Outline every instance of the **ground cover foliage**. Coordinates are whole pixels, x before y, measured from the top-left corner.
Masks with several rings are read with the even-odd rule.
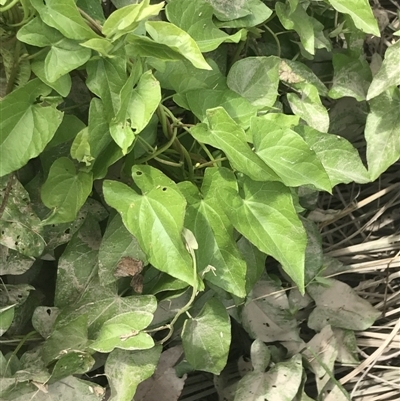
[[[355,332],[368,329],[381,313],[348,285],[329,276],[346,268],[324,252],[315,209],[319,191],[330,193],[337,184],[372,182],[399,159],[400,42],[396,42],[397,17],[370,6],[366,0],[343,1],[173,0],[167,2],[119,0],[102,2],[94,0],[0,0],[1,73],[0,132],[0,347],[0,398],[6,400],[40,399],[127,400],[178,399],[189,372],[200,371],[214,373],[220,400],[346,400],[350,397],[332,373],[335,362],[357,364]],[[226,363],[239,355],[251,358],[250,367],[241,370],[243,378],[232,383],[223,375]],[[313,391],[305,391],[305,383],[314,377]],[[360,131],[367,151],[358,151]]]

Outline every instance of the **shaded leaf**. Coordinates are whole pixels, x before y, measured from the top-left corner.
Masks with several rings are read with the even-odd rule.
[[[187,319],[184,324],[182,334],[182,341],[186,357],[188,361],[194,369],[207,371],[218,375],[226,365],[231,339],[231,330],[229,316],[225,308],[221,302],[215,298],[211,298],[204,306],[198,315],[194,318]]]
[[[48,177],[41,190],[41,197],[44,204],[50,209],[54,208],[53,213],[46,221],[47,224],[68,222],[74,220],[78,212],[83,205],[92,190],[92,183],[93,179],[91,173],[79,172],[77,173],[73,162],[67,158],[63,157],[56,160],[50,169]]]

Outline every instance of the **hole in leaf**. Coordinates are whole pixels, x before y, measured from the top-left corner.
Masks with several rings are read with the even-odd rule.
[[[18,246],[19,242],[17,241],[15,241],[15,245]]]
[[[136,175],[139,176],[140,176],[144,173],[141,171],[136,171]]]
[[[66,229],[64,232],[65,234],[69,234],[70,232],[70,228]]]
[[[51,309],[47,309],[46,311],[49,316],[51,315]]]
[[[163,192],[167,191],[167,187],[163,187],[162,190]]]

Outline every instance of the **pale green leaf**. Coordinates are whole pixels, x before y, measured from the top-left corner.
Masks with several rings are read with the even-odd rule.
[[[39,155],[50,141],[61,122],[63,117],[63,113],[59,111],[52,105],[48,106],[41,102],[36,101],[41,96],[47,96],[52,90],[36,78],[24,86],[14,91],[5,97],[0,103],[0,114],[2,118],[0,121],[0,177],[5,175],[24,166],[29,160]]]
[[[134,165],[131,170],[132,177],[135,183],[140,189],[142,193],[146,193],[153,189],[157,187],[164,186],[168,186],[173,188],[178,191],[179,191],[177,184],[160,170],[154,167],[147,165]]]
[[[166,45],[175,51],[177,51],[190,61],[195,67],[202,69],[211,70],[210,65],[205,60],[196,42],[191,38],[189,34],[184,31],[173,24],[162,21],[149,21],[145,23],[146,29],[150,36],[155,42]]]
[[[57,0],[46,0],[45,4],[42,0],[31,0],[31,4],[39,14],[41,19],[48,25],[58,30],[67,38],[77,40],[85,40],[98,37],[98,36],[88,25],[80,14],[74,0],[64,0],[61,2]]]
[[[307,288],[307,292],[314,300],[316,304],[316,308],[311,313],[308,320],[308,326],[316,331],[321,331],[323,327],[329,325],[340,328],[351,330],[357,330],[361,331],[366,330],[370,327],[381,314],[381,312],[372,306],[369,302],[362,298],[348,285],[339,281],[331,279],[324,279],[324,284],[312,283]]]
[[[2,240],[0,237],[0,259],[2,262],[0,265],[0,275],[12,274],[15,275],[23,274],[24,273],[31,268],[35,261],[32,257],[25,256],[18,252],[3,245],[1,245]]]
[[[300,94],[288,93],[287,98],[293,113],[297,115],[305,121],[306,121],[308,125],[322,132],[327,132],[329,128],[329,116],[327,110],[323,105],[319,96],[318,89],[311,84],[306,83],[301,85]]]
[[[367,142],[367,160],[371,181],[373,181],[381,175],[385,170],[399,159],[400,155],[400,113],[398,112],[400,107],[400,90],[396,88],[391,91],[383,93],[370,101],[370,112],[368,115],[365,130],[365,138]]]
[[[208,129],[205,124],[199,124],[191,129],[191,133],[196,140],[208,144],[224,151],[233,167],[238,170],[244,173],[256,181],[279,180],[277,174],[264,163],[251,149],[246,140],[246,135],[243,129],[238,125],[235,122],[222,107],[207,110],[207,116],[210,128]]]
[[[71,76],[68,74],[62,76],[57,80],[53,82],[49,82],[46,76],[45,67],[45,60],[34,60],[31,64],[31,68],[33,72],[41,81],[64,97],[67,97],[70,92],[72,85]],[[64,118],[68,116],[64,116]]]
[[[110,57],[110,58],[114,57],[110,54],[110,50],[111,51],[113,46],[111,41],[105,38],[94,38],[87,41],[80,43],[80,46],[97,51],[100,54],[105,57]]]
[[[368,172],[362,162],[357,150],[351,143],[341,136],[320,132],[310,127],[304,126],[297,126],[295,129],[304,139],[312,150],[317,154],[329,177],[332,187],[340,183],[349,183],[353,181],[362,184],[369,182],[370,180]]]
[[[109,128],[111,136],[115,142],[121,149],[123,155],[127,155],[128,149],[132,144],[135,136],[128,120],[121,122],[111,122]]]
[[[377,22],[374,16],[369,3],[368,0],[328,0],[332,7],[336,9],[340,13],[348,14],[352,19],[356,27],[361,30],[365,32],[376,36],[380,36],[380,33]]]
[[[98,272],[100,280],[103,285],[107,285],[114,282],[118,279],[115,274],[119,261],[124,257],[129,257],[134,259],[143,261],[145,266],[147,263],[146,256],[140,247],[137,240],[126,228],[123,224],[120,216],[117,213],[110,221],[103,236],[99,252],[99,259]]]
[[[227,78],[227,84],[229,88],[242,96],[255,106],[266,107],[271,107],[275,104],[278,93],[280,59],[274,56],[268,57],[248,57],[238,61],[230,68]]]
[[[91,50],[87,48],[83,48],[79,44],[72,40],[64,38],[51,46],[50,50],[45,59],[44,69],[46,78],[48,82],[53,83],[63,76],[86,63],[89,59],[91,55]]]
[[[197,316],[186,320],[184,324],[181,336],[186,358],[194,369],[210,372],[219,375],[225,366],[227,361],[231,339],[231,328],[229,316],[223,304],[215,298],[211,298],[204,306]]]
[[[298,3],[296,8],[292,11],[290,5],[279,2],[275,3],[275,10],[280,21],[286,30],[294,30],[299,34],[300,40],[306,51],[311,54],[315,54],[315,45],[314,28],[313,24],[312,19],[307,13],[302,4]]]
[[[90,348],[103,353],[109,353],[115,348],[130,350],[150,349],[154,346],[154,342],[152,338],[149,334],[142,332],[151,322],[153,318],[153,314],[148,312],[140,311],[131,311],[115,316],[104,323],[99,332],[95,340],[90,344]]]
[[[271,353],[269,349],[261,339],[257,339],[252,343],[250,351],[251,355],[251,360],[254,371],[259,372],[265,372],[269,365],[271,360]]]
[[[368,90],[367,100],[370,100],[381,94],[383,92],[391,87],[396,86],[400,84],[400,41],[397,41],[386,50],[384,59],[382,64],[376,75],[374,76],[371,84]]]
[[[53,209],[53,214],[46,220],[46,224],[63,223],[74,220],[78,212],[83,205],[92,190],[92,185],[93,179],[91,173],[79,172],[77,174],[74,164],[70,159],[63,157],[55,161],[50,169],[48,177],[41,189],[41,197],[43,202],[49,209]]]
[[[105,366],[105,373],[109,381],[111,392],[111,396],[110,401],[131,401],[136,392],[137,386],[142,382],[152,376],[156,369],[160,356],[163,347],[159,345],[147,350],[126,351],[128,350],[115,349],[109,354]]]
[[[303,139],[301,136],[289,128],[281,128],[280,126],[262,118],[253,118],[249,132],[251,134],[257,155],[280,177],[285,185],[293,187],[310,184],[319,189],[327,191],[331,191],[331,184],[328,176],[324,168],[316,154]]]
[[[213,21],[213,7],[205,0],[191,1],[193,0],[175,0],[168,2],[166,9],[166,13],[168,20],[188,33],[197,43],[202,52],[207,52],[215,50],[223,42],[238,43],[242,38],[242,32],[239,31],[230,36],[216,27]]]
[[[304,290],[304,267],[305,251],[307,240],[305,231],[301,222],[296,213],[290,190],[281,183],[273,182],[260,183],[245,177],[242,182],[242,197],[233,191],[220,190],[220,199],[225,205],[225,210],[235,228],[263,252],[272,256],[280,262],[284,270],[302,291]]]
[[[191,258],[185,247],[181,236],[186,204],[185,200],[181,194],[171,187],[165,186],[156,187],[145,194],[141,196],[124,184],[112,181],[104,181],[103,189],[106,202],[120,213],[126,227],[137,239],[141,247],[146,254],[150,263],[156,268],[190,284],[194,286],[195,282]],[[162,246],[155,246],[155,244],[162,244]]]
[[[32,19],[26,24],[19,29],[17,33],[17,39],[32,46],[43,47],[51,46],[52,45],[63,39],[63,35],[55,29],[45,24],[40,17],[37,17]]]
[[[58,307],[54,307],[38,306],[35,310],[32,316],[32,325],[37,332],[44,338],[47,338],[51,333],[55,322],[60,312]]]
[[[58,262],[57,277],[54,304],[57,307],[62,308],[69,305],[78,299],[87,287],[90,281],[96,273],[98,258],[98,252],[101,240],[101,234],[98,222],[93,217],[88,216],[79,230],[77,231],[69,242]]]
[[[358,59],[344,54],[337,53],[333,55],[333,59],[334,73],[332,86],[329,92],[329,96],[335,99],[346,96],[353,97],[359,101],[366,100],[367,93],[372,77],[370,66],[363,56],[359,57]]]
[[[164,1],[158,4],[150,5],[150,0],[145,0],[137,4],[131,4],[114,11],[107,19],[103,26],[102,30],[103,34],[115,40],[127,33],[133,32],[138,27],[140,22],[149,18],[149,17],[158,15],[161,10],[164,6]]]
[[[150,70],[142,74],[137,85],[131,94],[130,100],[128,104],[127,114],[130,120],[131,126],[135,133],[136,134],[140,133],[147,125],[149,123],[152,116],[161,101],[161,90],[159,82],[153,75]]]

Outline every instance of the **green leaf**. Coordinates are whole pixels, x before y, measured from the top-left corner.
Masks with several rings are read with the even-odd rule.
[[[241,198],[235,191],[220,190],[220,199],[226,206],[225,210],[235,228],[263,252],[272,256],[280,262],[284,270],[302,291],[304,290],[304,262],[307,239],[303,226],[296,213],[290,190],[281,183],[273,182],[260,183],[245,177],[241,183],[243,195]]]
[[[379,37],[380,35],[379,27],[370,7],[368,0],[328,0],[332,7],[336,9],[337,11],[342,13],[347,14],[351,17],[356,27],[361,30],[365,32]]]
[[[272,14],[272,10],[259,0],[248,0],[246,3],[246,7],[250,10],[250,14],[233,20],[219,20],[215,21],[216,27],[229,28],[251,28],[261,24],[267,20]]]
[[[147,350],[141,350],[131,351],[115,349],[109,354],[105,366],[105,373],[108,379],[111,390],[111,396],[110,401],[131,401],[136,393],[137,386],[142,382],[152,376],[156,369],[163,347],[159,345]]]
[[[53,82],[49,82],[46,75],[45,68],[45,60],[36,60],[31,63],[31,68],[34,74],[45,84],[53,89],[57,92],[63,97],[67,97],[71,90],[72,84],[71,78],[69,74],[64,75],[60,77],[60,78]],[[67,117],[67,115],[63,118]]]
[[[235,122],[221,106],[213,109],[209,109],[207,113],[210,129],[207,128],[206,124],[198,124],[191,129],[191,133],[196,140],[208,144],[224,151],[233,167],[238,170],[244,173],[253,179],[258,181],[279,180],[279,178],[273,170],[268,167],[251,149],[246,140],[246,135],[243,129],[238,125]]]
[[[59,31],[67,38],[77,40],[85,40],[98,37],[89,27],[79,12],[74,0],[66,0],[61,2],[57,0],[46,0],[45,4],[42,0],[31,0],[31,4],[39,14],[43,22]]]
[[[51,46],[50,50],[46,57],[44,66],[45,74],[47,81],[53,83],[63,76],[81,66],[87,62],[91,55],[91,50],[80,46],[79,44],[72,40],[64,38]]]
[[[55,109],[54,105],[48,106],[38,100],[42,96],[48,95],[52,90],[36,78],[24,86],[14,91],[5,97],[0,103],[0,115],[4,116],[0,122],[0,177],[5,175],[24,166],[29,160],[39,155],[50,141],[61,122],[63,117],[63,113]]]
[[[45,242],[42,236],[43,232],[40,220],[33,210],[28,193],[19,181],[13,176],[5,176],[0,178],[0,205],[4,205],[4,210],[0,219],[0,243],[11,250],[14,250],[25,256],[29,257],[32,262],[34,257],[39,257],[42,253],[45,246]],[[8,200],[4,197],[9,188]],[[17,274],[16,270],[10,274]]]
[[[0,275],[5,275],[10,274],[19,275],[24,273],[31,268],[35,261],[32,257],[25,256],[18,252],[3,245],[0,245],[0,260],[2,260],[2,264],[0,266]],[[0,243],[3,241],[0,237]]]
[[[56,160],[50,169],[48,177],[41,190],[41,197],[44,204],[50,209],[54,208],[52,215],[46,220],[46,224],[68,222],[74,220],[78,212],[85,202],[91,191],[93,179],[91,173],[79,172],[77,173],[73,162],[67,158],[63,157]]]
[[[102,58],[95,60],[89,62],[86,67],[88,75],[86,83],[89,90],[102,99],[104,106],[104,111],[109,122],[118,112],[121,105],[120,92],[124,85],[127,79],[126,66],[126,61],[125,57],[116,57],[114,58]]]
[[[111,352],[114,348],[118,348],[128,350],[150,349],[154,346],[154,342],[152,338],[149,334],[142,332],[151,322],[153,318],[153,314],[148,312],[138,311],[133,311],[121,314],[110,319],[104,323],[94,342],[90,344],[90,348],[100,352],[107,353]]]
[[[59,308],[55,307],[38,306],[35,310],[32,316],[32,325],[37,332],[44,338],[47,338],[51,333],[55,322],[60,312]]]
[[[191,259],[183,243],[181,236],[186,205],[185,200],[181,194],[171,187],[165,186],[154,188],[141,196],[124,184],[112,181],[104,181],[103,189],[106,202],[120,213],[123,221],[128,230],[136,237],[141,247],[147,255],[150,263],[158,269],[193,286],[195,281]],[[154,246],[155,243],[162,246]]]
[[[286,30],[294,30],[298,33],[300,40],[306,51],[313,55],[315,52],[315,45],[314,28],[313,24],[312,19],[307,13],[302,4],[298,3],[295,9],[291,9],[291,5],[278,2],[275,5],[275,10],[280,21]]]
[[[138,27],[140,22],[147,19],[152,16],[157,16],[164,6],[164,1],[158,4],[150,5],[150,0],[145,0],[137,4],[131,4],[114,11],[107,19],[103,26],[102,30],[103,34],[115,40],[127,33],[133,32]]]
[[[370,101],[370,112],[368,115],[365,130],[365,138],[367,142],[367,159],[371,182],[373,181],[390,166],[398,160],[400,156],[400,115],[398,112],[400,105],[400,90],[395,87],[392,91],[383,93]]]
[[[80,43],[80,46],[97,51],[99,54],[105,57],[110,57],[111,59],[112,55],[111,56],[110,52],[113,48],[111,40],[110,40],[103,38],[93,38],[95,39],[90,39],[87,41]]]
[[[251,338],[258,339],[265,342],[286,341],[300,341],[298,323],[295,317],[290,311],[290,305],[286,293],[282,292],[282,288],[267,276],[260,279],[254,286],[246,301],[241,314],[241,320],[244,328],[249,334]],[[267,294],[275,293],[276,295],[272,297]]]
[[[58,359],[53,368],[51,378],[49,379],[49,383],[57,382],[71,375],[83,374],[90,371],[95,363],[95,359],[89,354],[85,352],[69,352]]]
[[[223,304],[215,298],[211,298],[204,306],[198,315],[194,318],[187,319],[184,324],[181,336],[186,358],[194,369],[210,372],[214,374],[219,375],[226,364],[228,356],[231,339],[231,328],[229,316]]]
[[[220,44],[225,42],[232,43],[238,43],[242,38],[243,32],[239,31],[232,35],[229,35],[216,27],[213,21],[213,7],[205,0],[199,0],[195,2],[188,0],[175,0],[169,2],[166,8],[166,13],[168,20],[188,33],[197,43],[202,52],[209,52],[215,50]]]
[[[186,104],[190,107],[181,106],[191,110],[200,121],[204,122],[207,117],[208,109],[219,108],[217,107],[224,108],[231,118],[245,129],[250,125],[250,119],[254,116],[256,116],[258,108],[250,104],[250,102],[238,94],[228,88],[224,84],[221,89],[214,88],[214,89],[193,90],[186,92],[181,96],[185,98]],[[179,102],[175,95],[174,99],[179,105]]]
[[[351,143],[341,136],[320,132],[310,127],[298,125],[294,130],[299,133],[307,143],[310,148],[317,154],[329,177],[332,187],[340,183],[348,184],[353,181],[362,184],[370,182],[370,177],[360,158],[358,151]]]
[[[384,59],[382,64],[376,75],[374,77],[370,86],[368,90],[367,100],[370,100],[376,97],[382,93],[386,90],[392,87],[400,84],[400,41],[397,41],[386,50]]]
[[[10,306],[6,306],[0,307],[0,337],[6,332],[12,323],[14,318],[14,311],[15,305],[8,305]]]
[[[72,303],[78,299],[85,290],[89,282],[96,273],[98,258],[98,252],[101,240],[101,234],[98,222],[93,217],[88,216],[79,230],[73,236],[60,258],[58,264],[56,287],[54,303],[56,307],[62,308]]]
[[[233,173],[227,169],[207,168],[205,172],[202,188],[202,197],[194,186],[185,192],[186,185],[178,185],[183,194],[193,190],[194,194],[187,197],[188,203],[185,220],[185,226],[193,232],[198,244],[198,249],[196,252],[198,272],[203,272],[205,280],[239,297],[245,297],[245,287],[246,265],[236,245],[233,235],[233,227],[215,195],[216,189],[223,187],[236,189],[237,185]]]
[[[305,121],[306,121],[308,125],[322,132],[327,132],[329,128],[329,116],[327,110],[322,104],[317,88],[310,84],[307,83],[302,85],[299,96],[293,93],[288,93],[287,98],[293,113],[297,115]]]
[[[187,59],[196,67],[201,69],[212,70],[211,66],[206,62],[196,42],[191,38],[189,34],[184,31],[173,24],[162,21],[149,21],[145,23],[146,29],[151,38],[157,43],[165,45],[177,52],[181,54]]]
[[[249,57],[235,62],[229,71],[227,78],[227,84],[229,88],[242,96],[255,106],[266,107],[271,107],[275,104],[278,93],[279,77],[279,71],[280,59],[274,56],[268,57]]]
[[[101,284],[106,285],[116,282],[118,278],[114,275],[120,260],[124,257],[129,257],[134,259],[143,261],[145,266],[147,263],[146,256],[140,247],[137,240],[124,226],[120,216],[117,214],[110,220],[103,237],[99,252],[99,259],[98,272]]]
[[[58,42],[63,39],[63,35],[58,31],[45,24],[40,17],[37,17],[32,19],[26,24],[19,29],[17,33],[17,39],[25,43],[29,44],[33,46],[41,47],[45,47],[50,46]]]
[[[334,76],[332,86],[329,92],[329,96],[335,99],[346,96],[353,97],[359,101],[366,100],[367,93],[372,77],[370,66],[363,56],[356,58],[343,54],[338,53],[333,55]]]
[[[368,329],[380,315],[380,311],[373,307],[369,302],[362,298],[348,285],[339,281],[331,279],[324,279],[324,284],[316,283],[310,284],[307,288],[307,293],[314,299],[316,306],[309,317],[308,326],[315,331],[321,331],[322,328],[328,325],[335,327],[351,330],[356,330],[360,331]]]
[[[81,9],[86,12],[89,16],[95,20],[101,22],[99,23],[104,23],[105,19],[103,10],[101,2],[96,1],[94,2],[90,0],[77,0],[76,5]]]
[[[317,188],[331,192],[331,184],[328,176],[324,168],[316,154],[303,139],[301,136],[289,128],[282,128],[278,125],[261,118],[252,118],[250,131],[249,132],[253,138],[256,154],[271,168],[279,175],[285,185],[294,187],[304,185],[311,184]]]

